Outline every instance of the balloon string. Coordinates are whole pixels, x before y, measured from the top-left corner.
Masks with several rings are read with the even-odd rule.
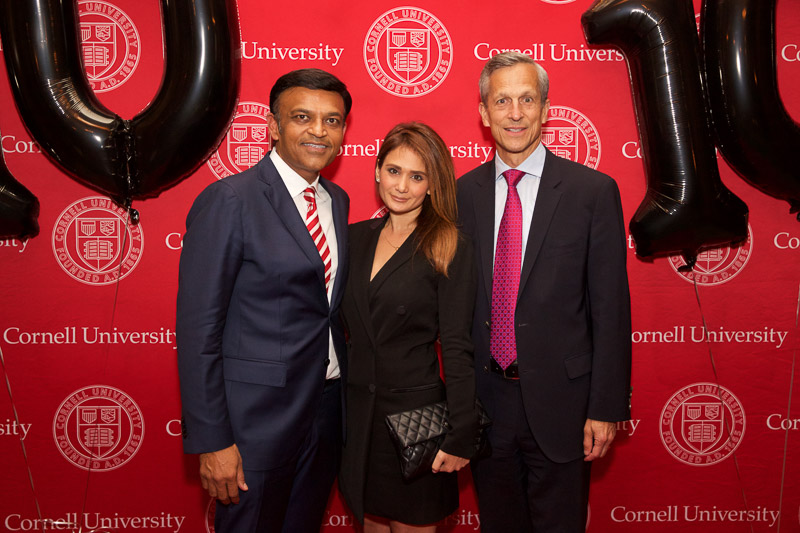
[[[119,294],[119,290],[122,276],[122,265],[124,257],[120,252],[119,267],[118,265],[117,276],[109,326],[109,331],[113,331]],[[86,482],[84,492],[84,496],[82,504],[81,517],[85,514],[88,502],[90,480],[92,472],[92,462],[90,459],[87,471]],[[124,221],[126,232],[125,230],[121,246],[121,250],[125,250],[128,240],[128,230],[131,210],[129,207],[126,211],[126,217]],[[110,344],[105,346],[105,359],[102,368],[102,377],[104,382],[107,374],[111,349]],[[79,524],[77,533],[111,533],[110,531],[102,530],[83,530],[83,524]],[[99,419],[96,424],[96,429],[99,429]]]
[[[27,450],[23,438],[20,438],[20,442],[23,458],[25,464],[38,518],[45,528],[56,529],[83,527],[63,519],[54,520],[49,518],[43,518],[39,499],[35,487],[32,471],[28,457]],[[8,394],[10,399],[14,419],[18,427],[22,427],[12,390],[9,376],[3,353],[2,346],[0,346],[0,366],[2,366],[3,371]],[[107,530],[88,530],[83,533],[112,533]],[[84,508],[81,517],[85,511],[86,495],[84,501]],[[87,490],[88,488],[88,478],[87,480]]]
[[[788,450],[789,430],[788,424],[785,431],[785,438],[782,467],[781,478],[777,527],[777,533],[780,533],[783,498],[785,483],[785,479]],[[795,342],[795,346],[793,352],[790,376],[786,419],[790,419],[791,407],[793,395],[793,388],[796,364],[798,342]],[[795,322],[795,332],[797,332],[800,321],[800,284],[798,287],[798,297]]]
[[[30,486],[33,494],[37,515],[40,521],[43,519],[39,501],[34,484],[32,472],[28,458],[28,456],[24,441],[24,438],[20,438],[20,443],[25,464],[29,479]],[[11,403],[13,414],[17,427],[22,427],[19,417],[11,387],[8,371],[5,362],[1,345],[0,348],[0,363],[2,366],[8,393]]]
[[[23,458],[28,476],[29,482],[33,496],[37,517],[44,528],[57,529],[74,528],[79,526],[63,519],[54,520],[49,518],[43,518],[39,499],[35,487],[32,471],[23,437],[20,442]],[[0,365],[2,368],[13,414],[17,427],[21,427],[21,423],[13,394],[8,371],[5,361],[1,344],[0,347]],[[104,530],[91,530],[84,533],[111,533],[110,531]],[[85,509],[85,500],[84,502],[84,511]]]
[[[720,382],[711,345],[710,337],[705,316],[702,307],[696,279],[693,275],[693,284],[698,305],[702,321],[703,329],[713,373],[717,388],[717,392],[720,402],[720,409],[722,413],[724,425],[729,442],[732,436],[730,424],[727,417],[725,417],[725,407],[720,385]],[[746,512],[750,511],[746,496],[737,457],[735,449],[732,453],[736,473],[740,488],[742,498]],[[751,533],[754,531],[751,523],[749,526]]]

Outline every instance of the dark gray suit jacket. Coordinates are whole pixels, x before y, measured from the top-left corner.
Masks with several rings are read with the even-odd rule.
[[[605,421],[620,421],[630,418],[629,400],[631,359],[630,297],[627,278],[625,232],[618,188],[611,177],[554,155],[548,149],[522,266],[515,325],[520,381],[526,414],[535,438],[546,455],[553,461],[566,462],[583,457],[583,428],[587,418]],[[490,375],[489,323],[491,308],[495,187],[494,161],[490,161],[463,176],[458,182],[459,217],[463,232],[473,238],[478,274],[478,285],[473,326],[478,394],[490,415],[501,407],[494,403]]]

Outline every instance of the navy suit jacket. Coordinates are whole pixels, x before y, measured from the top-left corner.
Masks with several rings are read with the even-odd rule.
[[[268,155],[251,169],[211,184],[198,196],[189,212],[180,263],[177,315],[178,361],[184,424],[184,452],[189,453],[211,452],[237,444],[246,470],[272,469],[291,461],[307,435],[322,397],[329,357],[329,329],[332,333],[342,378],[346,379],[344,332],[338,310],[347,276],[347,226],[349,198],[341,188],[320,177],[320,184],[330,194],[338,248],[338,267],[330,306],[326,295],[323,263],[302,218]]]
[[[554,155],[548,149],[523,260],[515,317],[515,326],[520,383],[526,415],[534,436],[546,456],[556,462],[566,462],[583,457],[583,428],[587,418],[605,421],[621,421],[630,418],[629,394],[631,354],[630,298],[627,278],[625,232],[618,188],[609,176]],[[464,233],[473,238],[478,275],[478,284],[473,325],[478,395],[490,414],[503,407],[495,404],[490,373],[490,326],[492,287],[495,193],[495,170],[493,160],[462,176],[458,182],[459,217]]]

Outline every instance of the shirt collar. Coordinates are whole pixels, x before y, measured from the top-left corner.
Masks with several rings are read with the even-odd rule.
[[[536,148],[521,165],[515,168],[524,172],[537,178],[541,177],[543,170],[546,153],[546,149],[540,141]],[[495,169],[496,173],[495,177],[496,181],[502,178],[502,173],[512,168],[501,159],[499,155],[495,155]]]
[[[278,154],[276,150],[272,149],[269,156],[284,183],[288,190],[291,197],[295,197],[302,194],[304,190],[311,186],[319,192],[319,174],[311,184],[310,184],[287,164],[282,159]]]

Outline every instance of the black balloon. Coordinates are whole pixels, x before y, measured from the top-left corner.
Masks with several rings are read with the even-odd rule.
[[[637,254],[642,257],[681,253],[688,264],[693,264],[699,250],[744,241],[747,235],[748,207],[723,185],[719,176],[712,132],[709,124],[700,65],[699,43],[691,0],[597,0],[582,16],[583,29],[589,44],[613,44],[623,51],[627,59],[647,181],[647,193],[629,224]]]
[[[38,218],[39,212],[39,203],[37,198],[14,178],[7,167],[0,151],[0,238],[4,239],[13,238],[23,239],[37,236],[39,232]]]
[[[71,0],[19,0],[1,2],[0,31],[9,78],[16,102],[24,123],[43,151],[52,157],[61,168],[80,181],[94,189],[116,197],[123,197],[129,190],[120,180],[125,174],[124,140],[125,126],[123,120],[101,105],[90,88],[84,75],[79,53],[77,12]]]
[[[165,73],[159,90],[151,104],[130,121],[122,119],[100,103],[90,88],[81,63],[76,2],[72,0],[13,0],[0,3],[0,33],[14,97],[25,125],[38,144],[66,173],[87,186],[108,195],[121,204],[129,205],[131,200],[154,197],[192,173],[216,149],[232,119],[238,96],[241,53],[235,0],[161,0],[165,43]]]
[[[165,74],[160,89],[152,103],[131,121],[135,164],[140,198],[152,197],[189,175],[207,159],[220,143],[233,118],[239,92],[241,50],[235,0],[161,0],[164,20]]]
[[[788,114],[779,95],[776,72],[776,51],[775,32],[776,0],[704,0],[701,18],[705,68],[711,98],[709,104],[712,114],[719,149],[726,160],[742,178],[766,194],[790,202],[790,212],[800,212],[800,174],[797,163],[797,155],[800,150],[800,127]]]

